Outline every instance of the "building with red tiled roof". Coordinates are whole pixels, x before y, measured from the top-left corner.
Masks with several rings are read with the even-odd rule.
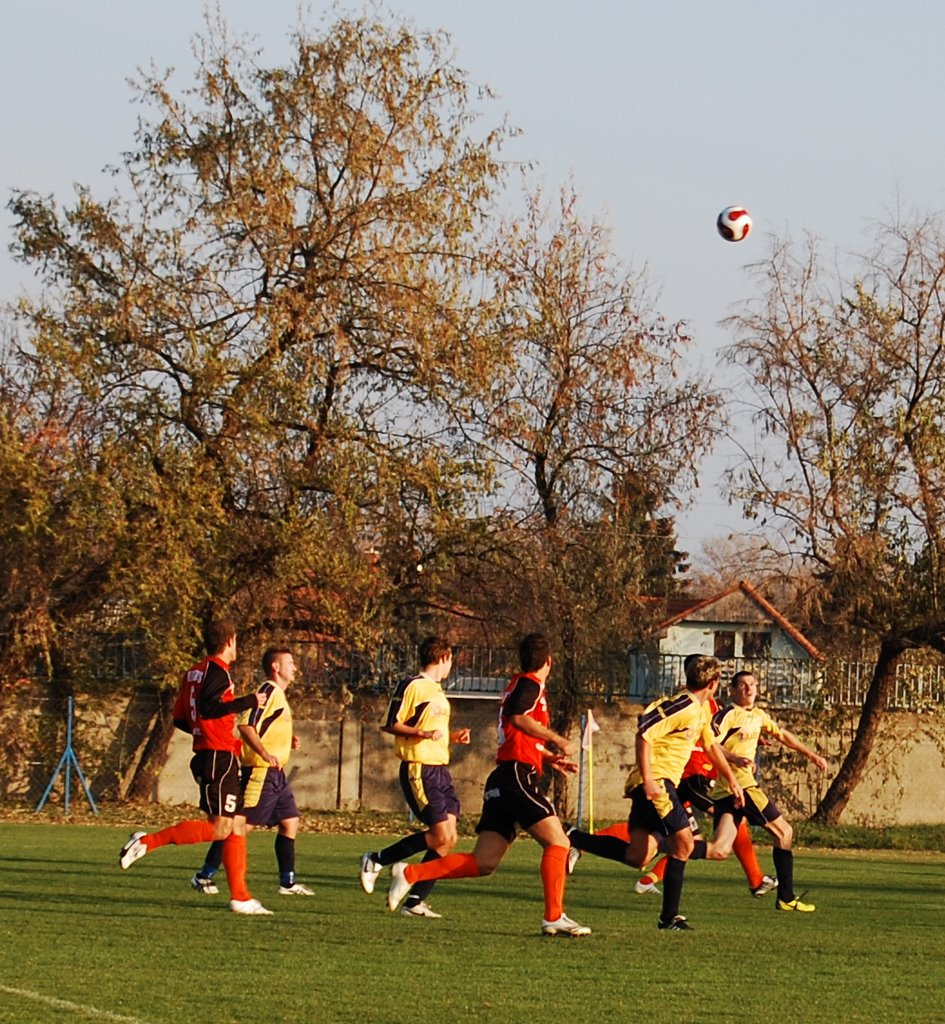
[[[690,653],[717,657],[722,661],[727,675],[748,668],[758,676],[763,691],[773,698],[788,685],[794,690],[806,680],[812,685],[824,656],[801,630],[749,583],[740,581],[719,592],[705,597],[676,596],[666,601],[666,613],[655,629],[652,642],[631,653],[631,692],[640,698],[670,691],[683,684],[682,661]]]

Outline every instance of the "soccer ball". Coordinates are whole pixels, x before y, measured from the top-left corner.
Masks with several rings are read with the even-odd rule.
[[[752,225],[752,220],[747,210],[738,206],[730,206],[720,212],[717,219],[717,228],[720,235],[727,241],[736,242],[744,240],[750,233]]]

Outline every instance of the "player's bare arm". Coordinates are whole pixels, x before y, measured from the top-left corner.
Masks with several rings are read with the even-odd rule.
[[[579,770],[578,764],[561,754],[551,754],[545,756],[545,763],[553,769],[563,775],[567,775],[576,774]]]
[[[723,754],[729,764],[737,768],[752,768],[754,764],[751,758],[736,754],[724,748],[721,748]]]
[[[537,722],[526,714],[511,715],[508,721],[527,735],[555,744],[561,754],[568,757],[574,753],[576,749],[575,744],[559,734]]]
[[[243,741],[262,759],[267,762],[270,766],[278,769],[282,767],[281,763],[278,757],[268,752],[263,744],[257,731],[253,726],[246,724],[238,724],[238,730]]]
[[[641,732],[637,732],[635,739],[635,751],[637,764],[643,781],[643,789],[648,800],[657,800],[663,791],[660,782],[653,777],[650,756],[651,752],[650,745]]]
[[[794,734],[782,728],[780,739],[782,744],[804,755],[823,772],[827,772],[828,763],[825,759],[802,743]]]
[[[401,722],[395,722],[390,726],[382,726],[381,731],[386,732],[390,734],[418,740],[439,740],[443,738],[443,733],[439,730],[423,730],[415,726],[411,726]]]
[[[744,807],[744,797],[742,788],[736,779],[729,761],[719,744],[714,743],[705,748],[705,752],[713,762],[718,770],[725,778],[733,795],[736,807]]]

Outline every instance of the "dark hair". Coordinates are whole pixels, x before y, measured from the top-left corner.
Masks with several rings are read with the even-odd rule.
[[[693,653],[695,654],[690,654],[685,657],[683,662],[683,666],[684,672],[692,662],[703,655]]]
[[[732,676],[729,684],[732,688],[736,687],[741,679],[749,676],[753,677],[754,673],[747,670],[742,670],[737,672]]]
[[[418,659],[421,667],[435,664],[439,662],[451,653],[451,646],[444,638],[432,635],[426,637],[418,647]]]
[[[230,639],[236,636],[236,629],[231,621],[223,619],[216,619],[209,622],[205,627],[203,635],[205,650],[208,655],[217,655],[225,648]]]
[[[261,661],[262,668],[266,678],[269,678],[275,662],[280,655],[293,653],[290,649],[283,647],[270,647],[263,653]]]
[[[542,633],[530,633],[523,638],[519,645],[519,659],[521,672],[535,672],[542,668],[550,656],[550,647],[548,639]]]
[[[697,692],[705,689],[721,677],[721,664],[717,658],[706,656],[700,656],[688,664],[686,668],[686,687],[691,691]]]

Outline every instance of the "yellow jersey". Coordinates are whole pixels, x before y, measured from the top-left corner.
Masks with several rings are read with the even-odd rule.
[[[269,753],[278,757],[283,769],[287,765],[292,751],[293,728],[292,715],[283,689],[271,680],[267,680],[257,691],[267,695],[267,701],[263,706],[254,708],[241,714],[237,723],[251,725],[257,732],[265,748]],[[241,762],[244,767],[270,767],[244,740],[242,744]]]
[[[439,739],[422,739],[394,734],[396,752],[402,761],[433,765],[447,765],[450,759],[449,733],[450,723],[450,705],[441,684],[421,674],[411,679],[405,679],[398,687],[389,705],[385,725],[388,729],[398,722],[424,731],[441,733]]]
[[[752,766],[741,768],[731,766],[737,782],[743,789],[756,785],[755,770],[758,743],[762,734],[768,734],[780,739],[781,729],[762,708],[755,707],[747,708],[736,705],[729,705],[716,712],[714,723],[719,742],[725,751],[750,759]],[[713,799],[731,795],[731,789],[726,779],[720,776],[712,793]]]
[[[648,705],[640,716],[638,732],[650,746],[650,761],[653,777],[667,779],[677,786],[697,742],[706,753],[716,742],[712,722],[711,704],[707,701],[701,702],[689,689],[657,700]],[[627,779],[625,789],[627,795],[644,781],[639,766],[635,764]]]

